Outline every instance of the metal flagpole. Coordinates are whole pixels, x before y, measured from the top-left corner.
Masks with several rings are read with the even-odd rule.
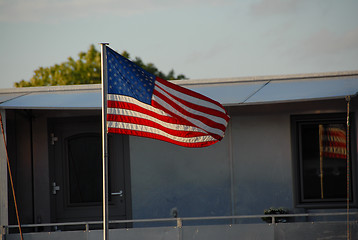
[[[347,114],[346,133],[346,150],[347,170],[346,176],[347,186],[347,224],[347,239],[349,240],[351,239],[350,226],[349,216],[350,204],[350,155],[350,116],[350,104],[351,96],[346,96],[347,106]]]
[[[108,206],[108,157],[107,136],[107,117],[106,119],[107,111],[107,94],[108,90],[107,85],[108,80],[107,77],[107,71],[106,46],[109,43],[101,43],[101,68],[102,90],[102,157],[103,191],[103,240],[108,240],[109,225]]]

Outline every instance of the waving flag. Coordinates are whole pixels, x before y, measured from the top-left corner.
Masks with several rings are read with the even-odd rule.
[[[221,104],[205,96],[167,81],[159,78],[141,68],[116,52],[108,47],[106,47],[107,71],[108,84],[107,105],[107,124],[109,133],[116,133],[140,136],[162,140],[185,147],[203,147],[211,145],[219,141],[223,138],[229,119],[229,117]]]

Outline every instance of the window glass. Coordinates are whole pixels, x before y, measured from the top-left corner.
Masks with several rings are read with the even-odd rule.
[[[344,124],[306,124],[301,126],[302,166],[303,190],[303,199],[307,200],[320,199],[344,199],[347,195],[346,191],[347,181],[346,142],[346,128]]]
[[[349,194],[350,201],[353,201],[352,192],[353,188],[352,175],[352,161],[351,157],[349,172],[347,172],[347,132],[345,115],[306,116],[294,116],[292,121],[294,129],[293,134],[293,142],[296,143],[294,147],[297,170],[297,195],[299,204],[334,203],[345,203],[347,200],[347,187],[349,186],[350,193]],[[349,185],[346,183],[349,178]]]
[[[81,134],[70,138],[67,142],[67,155],[69,170],[68,174],[69,180],[69,196],[70,204],[87,203],[98,203],[102,201],[102,164],[101,157],[102,152],[101,145],[101,139],[99,134]]]

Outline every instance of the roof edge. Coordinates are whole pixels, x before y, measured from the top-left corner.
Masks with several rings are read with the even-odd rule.
[[[209,79],[177,80],[173,80],[179,85],[187,85],[210,84],[219,84],[234,83],[257,82],[275,81],[284,80],[311,79],[316,78],[339,77],[358,76],[358,69],[353,71],[345,71],[329,72],[315,73],[297,74],[275,75],[253,76],[244,77],[228,78],[213,78]]]
[[[72,91],[85,90],[83,91],[90,90],[100,90],[101,88],[101,84],[84,84],[80,85],[67,85],[49,86],[29,87],[14,88],[0,89],[0,93],[19,93],[38,92],[47,92],[68,91]]]

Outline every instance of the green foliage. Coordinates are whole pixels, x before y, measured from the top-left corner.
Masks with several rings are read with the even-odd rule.
[[[284,214],[288,214],[288,210],[284,208],[280,207],[281,208],[270,207],[269,209],[265,209],[264,212],[265,215],[269,215]],[[276,217],[275,218],[275,223],[281,222],[285,222],[287,221],[286,218]],[[262,220],[268,223],[272,223],[272,217],[262,217]]]
[[[75,60],[70,56],[67,61],[50,67],[40,67],[34,71],[34,74],[29,81],[22,80],[14,84],[15,87],[49,86],[60,85],[94,84],[101,82],[101,59],[100,52],[96,50],[95,46],[92,44],[87,52],[80,52],[78,55],[79,59]],[[181,74],[176,77],[172,69],[167,75],[157,69],[155,65],[152,63],[145,64],[138,56],[133,60],[133,62],[149,72],[161,78],[169,80],[180,79],[186,79],[185,75]],[[124,50],[121,55],[129,59],[130,59],[130,54]]]

